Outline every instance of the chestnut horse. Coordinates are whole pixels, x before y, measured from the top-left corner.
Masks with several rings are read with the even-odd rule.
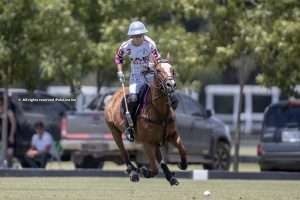
[[[167,60],[161,60],[154,64],[154,68],[146,68],[154,75],[153,80],[149,86],[150,88],[144,98],[145,103],[136,119],[135,126],[135,142],[143,144],[145,154],[147,155],[149,163],[149,168],[143,167],[139,169],[130,162],[128,153],[124,147],[122,138],[122,134],[125,128],[124,123],[125,118],[121,111],[121,104],[123,97],[122,89],[119,89],[113,96],[105,109],[105,119],[112,133],[114,139],[121,152],[121,155],[127,167],[127,172],[129,173],[131,181],[135,182],[139,181],[139,172],[146,178],[150,178],[156,176],[159,172],[157,163],[162,169],[165,176],[171,185],[178,185],[179,183],[174,174],[169,169],[166,163],[162,158],[160,146],[166,142],[173,144],[179,151],[181,161],[177,166],[184,171],[187,167],[186,151],[175,125],[175,113],[170,104],[170,96],[174,93],[176,85],[174,77],[175,73],[173,67],[169,64]],[[126,93],[129,91],[126,88]]]

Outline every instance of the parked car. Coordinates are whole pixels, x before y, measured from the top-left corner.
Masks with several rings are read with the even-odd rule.
[[[43,91],[39,91],[29,92],[24,89],[10,89],[8,94],[9,100],[9,105],[10,109],[12,109],[16,116],[17,123],[16,142],[16,157],[22,160],[24,154],[29,147],[31,142],[31,138],[34,133],[34,124],[38,121],[43,121],[47,130],[51,133],[54,139],[57,143],[60,139],[60,123],[61,119],[65,112],[74,109],[64,101],[55,100],[56,97],[49,95]],[[3,89],[0,89],[0,96],[4,95],[3,94]],[[1,129],[0,132],[1,135]]]
[[[261,171],[274,170],[300,170],[300,101],[282,101],[275,104],[268,106],[264,114],[263,125],[260,140],[260,142],[257,147],[257,153],[259,157],[259,164]]]
[[[62,120],[62,134],[61,145],[64,150],[71,153],[75,166],[79,168],[101,168],[105,160],[110,160],[120,164],[122,163],[120,156],[119,150],[113,139],[110,131],[106,125],[104,118],[104,111],[105,103],[111,97],[112,93],[106,93],[95,98],[88,107],[92,111],[80,112],[68,112]],[[229,170],[231,159],[230,153],[231,149],[231,139],[228,127],[221,121],[215,118],[210,111],[206,111],[194,100],[188,96],[182,93],[177,93],[179,101],[178,107],[176,111],[177,115],[176,122],[179,131],[187,150],[189,163],[194,163],[203,164],[205,169],[216,169]],[[141,146],[134,143],[130,143],[124,140],[124,144],[131,157],[136,163],[141,164],[145,163],[144,155]],[[175,163],[180,160],[177,150],[172,146],[168,146],[164,148],[164,158],[170,163]]]
[[[177,93],[177,97],[179,101],[176,111],[176,122],[178,130],[187,150],[188,154],[189,163],[201,163],[205,169],[214,169],[229,170],[231,161],[231,137],[229,127],[219,119],[212,115],[211,110],[206,110],[196,101],[190,97],[182,93]],[[173,146],[169,146],[168,154],[167,157],[169,162],[175,162],[180,161],[176,150]]]
[[[102,168],[105,160],[109,160],[122,165],[119,150],[114,141],[111,133],[106,124],[104,117],[104,109],[105,103],[111,96],[112,92],[99,95],[89,103],[86,111],[76,112],[75,111],[67,112],[61,122],[61,139],[60,143],[64,152],[71,155],[72,160],[76,168]],[[138,148],[138,145],[124,141],[125,148],[129,151],[132,156]]]

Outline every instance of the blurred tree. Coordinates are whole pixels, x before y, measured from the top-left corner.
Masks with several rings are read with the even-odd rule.
[[[287,95],[300,95],[295,91],[295,87],[300,81],[300,5],[300,1],[296,0],[286,0],[280,1],[271,0],[267,1],[263,1],[258,5],[255,13],[260,25],[260,34],[255,49],[259,59],[263,71],[257,79],[261,83],[271,86],[275,85],[280,87]]]
[[[210,28],[208,38],[209,45],[212,49],[208,52],[211,56],[209,62],[221,67],[233,67],[237,69],[240,87],[239,106],[238,105],[237,125],[235,135],[234,171],[238,171],[239,157],[239,153],[240,135],[241,129],[240,125],[241,121],[241,116],[243,92],[244,85],[247,81],[250,74],[255,67],[254,55],[255,40],[258,33],[252,28],[256,26],[251,14],[253,12],[244,1],[230,1],[226,2],[222,1],[223,2],[207,4],[209,12]],[[245,26],[250,28],[245,30]]]
[[[71,8],[72,16],[79,22],[84,26],[90,46],[91,57],[86,67],[88,67],[92,72],[96,74],[96,82],[98,88],[98,92],[100,91],[102,84],[104,84],[111,79],[112,75],[111,70],[108,70],[111,64],[103,59],[110,57],[106,52],[109,40],[105,43],[101,43],[102,39],[101,28],[102,23],[107,19],[104,8],[106,7],[99,1],[97,0],[84,1],[86,0],[71,0],[70,2],[72,6]],[[111,55],[114,55],[111,51]]]
[[[182,26],[168,24],[168,25],[158,27],[156,30],[150,30],[150,35],[154,37],[159,45],[162,57],[166,57],[167,53],[170,53],[171,58],[170,60],[173,65],[176,69],[177,75],[176,77],[180,87],[187,87],[192,88],[196,90],[200,90],[201,83],[198,77],[202,70],[204,65],[202,56],[198,52],[197,45],[198,41],[202,39],[202,35],[197,35],[192,33],[188,33]]]
[[[10,1],[1,1],[0,4],[0,68],[2,72],[4,81],[8,84],[12,84],[14,81],[23,80],[27,83],[29,88],[33,87],[39,79],[38,73],[38,69],[36,67],[38,64],[37,58],[39,53],[34,44],[29,38],[25,30],[27,26],[34,17],[37,11],[35,3],[29,0],[23,0],[21,1],[14,0]],[[34,80],[31,78],[35,75],[37,75]]]
[[[91,72],[97,74],[97,83],[99,87],[103,84],[109,84],[112,80],[116,80],[113,59],[114,53],[122,41],[127,39],[127,29],[130,22],[137,19],[145,22],[149,30],[149,34],[156,42],[163,56],[170,52],[172,57],[172,64],[177,68],[179,85],[198,88],[203,81],[210,81],[209,76],[213,76],[216,81],[224,68],[233,68],[240,69],[234,63],[242,57],[251,56],[262,68],[262,74],[256,79],[263,83],[269,85],[277,85],[287,91],[292,91],[294,87],[299,81],[299,73],[295,73],[299,68],[299,11],[299,4],[298,0],[269,1],[246,0],[242,1],[214,0],[175,0],[171,2],[156,0],[145,2],[138,0],[125,1],[115,0],[20,0],[0,1],[0,64],[2,72],[6,74],[11,83],[22,80],[28,88],[34,88],[38,84],[46,84],[54,80],[68,84],[75,88],[80,85],[81,78],[86,74]],[[246,76],[252,69],[242,70]],[[283,74],[287,74],[289,79],[284,78]]]
[[[24,83],[26,88],[30,89],[34,89],[39,85],[55,80],[59,80],[75,88],[81,78],[88,70],[83,65],[89,61],[91,56],[90,46],[85,33],[84,27],[71,17],[70,6],[69,1],[51,0],[13,0],[11,1],[0,1],[0,62],[1,70],[4,72],[9,84],[19,81]]]
[[[251,71],[255,68],[257,62],[262,68],[262,74],[257,78],[261,83],[278,86],[289,94],[293,92],[295,85],[300,82],[299,75],[299,48],[300,2],[296,0],[275,1],[232,1],[187,0],[183,1],[179,1],[177,5],[183,12],[182,18],[186,20],[192,19],[200,16],[208,19],[208,32],[204,34],[206,39],[198,40],[200,46],[210,48],[199,48],[198,53],[205,59],[208,66],[219,66],[225,68],[231,67],[237,69],[240,85],[240,94],[243,94],[243,87],[248,78]],[[238,124],[236,132],[235,149],[235,164],[234,169],[238,172],[238,161],[240,126],[239,128],[241,105],[238,114]],[[242,95],[239,96],[241,101]]]
[[[40,64],[42,77],[51,80],[57,80],[63,83],[70,85],[72,94],[76,95],[77,90],[81,85],[81,78],[90,71],[89,64],[93,54],[92,45],[89,41],[83,25],[74,19],[71,12],[71,5],[68,1],[54,0],[50,1],[36,1],[40,12],[28,28],[28,30],[31,34],[32,39],[37,38],[39,42],[40,52]]]
[[[264,0],[260,1],[254,0],[235,1],[221,0],[212,1],[208,0],[180,0],[175,4],[176,10],[182,10],[181,14],[175,15],[182,21],[205,18],[208,22],[207,28],[208,34],[199,32],[197,33],[207,35],[207,40],[200,40],[199,45],[210,47],[206,49],[200,48],[199,54],[205,57],[204,54],[209,55],[206,62],[210,67],[215,66],[220,66],[226,68],[237,68],[232,62],[238,59],[242,56],[250,54],[260,68],[261,73],[257,77],[257,81],[268,86],[277,86],[283,90],[287,95],[295,95],[295,85],[300,82],[300,71],[299,58],[300,50],[299,46],[300,15],[300,2],[297,0],[285,0],[281,1],[271,0]],[[247,73],[251,73],[251,68]]]

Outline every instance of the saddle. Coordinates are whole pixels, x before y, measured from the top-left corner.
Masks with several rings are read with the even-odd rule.
[[[138,94],[138,98],[137,105],[132,109],[132,113],[130,113],[134,124],[135,124],[137,118],[142,109],[146,104],[147,106],[146,96],[150,88],[147,84],[144,84],[141,88],[139,93]],[[121,113],[125,119],[125,114],[126,110],[124,98],[122,99],[121,108]],[[128,99],[128,96],[130,95],[126,95],[126,99]]]

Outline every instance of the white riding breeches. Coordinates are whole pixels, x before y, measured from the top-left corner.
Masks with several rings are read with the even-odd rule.
[[[154,75],[147,72],[145,76],[143,72],[145,70],[147,70],[147,68],[152,68],[154,67],[154,63],[151,62],[147,64],[149,65],[136,65],[132,64],[131,67],[131,72],[129,82],[129,94],[138,94],[141,88],[144,84],[151,84],[153,81]]]
[[[151,84],[153,80],[153,75],[151,74],[147,74],[145,78],[143,74],[138,74],[132,73],[130,77],[129,84],[129,94],[138,94],[141,88],[144,84]]]

